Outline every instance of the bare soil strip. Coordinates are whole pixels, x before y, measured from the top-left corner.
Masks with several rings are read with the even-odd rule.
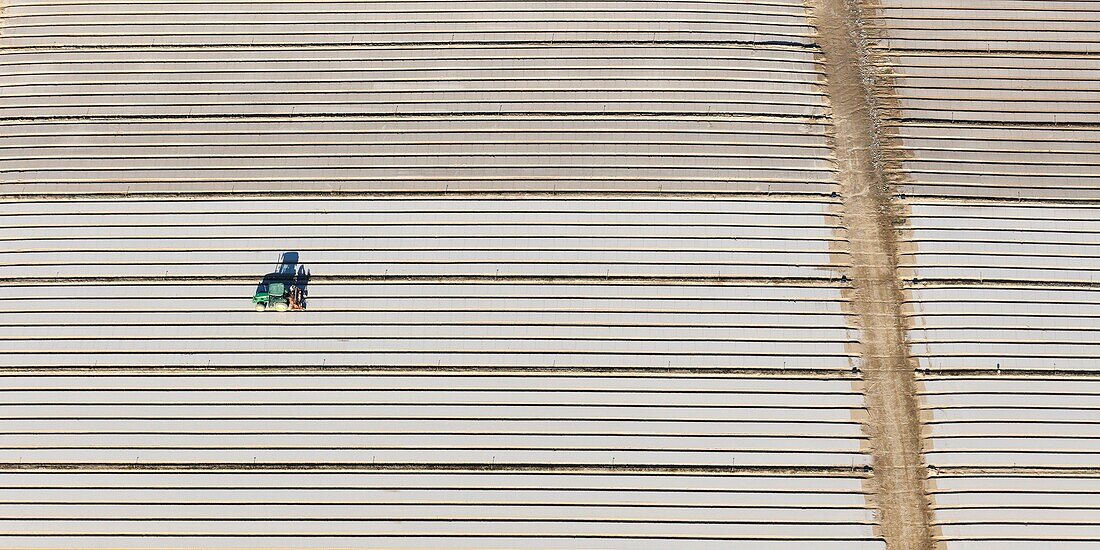
[[[885,169],[881,147],[883,136],[877,124],[881,108],[874,94],[879,79],[866,52],[868,43],[860,0],[807,0],[826,66],[827,92],[832,106],[835,128],[835,151],[843,200],[843,221],[851,242],[851,304],[861,329],[862,365],[868,414],[864,427],[869,436],[873,476],[869,480],[882,534],[890,550],[929,550],[934,547],[931,512],[925,489],[927,471],[922,459],[921,423],[916,392],[915,371],[909,357],[901,305],[903,297],[897,271],[896,224],[900,211],[893,199],[893,187]]]

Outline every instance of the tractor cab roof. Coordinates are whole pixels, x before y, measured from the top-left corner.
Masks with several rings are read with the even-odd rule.
[[[287,285],[282,282],[269,282],[265,281],[260,283],[255,290],[255,296],[262,296],[266,295],[281,296],[285,293]]]

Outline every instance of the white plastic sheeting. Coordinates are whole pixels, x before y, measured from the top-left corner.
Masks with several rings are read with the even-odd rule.
[[[965,279],[1092,283],[1100,280],[1100,208],[1068,205],[987,206],[935,203],[911,204],[907,231],[903,238],[906,248],[899,256],[902,276],[923,279]]]
[[[858,339],[842,311],[841,289],[835,287],[580,285],[309,284],[308,311],[283,314],[253,312],[248,301],[253,285],[189,285],[186,297],[175,296],[177,286],[163,284],[20,287],[0,289],[12,332],[0,338],[7,366],[132,367],[374,367],[747,368],[851,370],[858,357]]]
[[[19,193],[235,191],[431,190],[778,192],[823,195],[835,192],[821,69],[804,9],[799,3],[655,2],[361,2],[168,2],[63,4],[23,1],[7,4],[0,34],[0,125],[0,175]]]
[[[836,221],[832,203],[763,201],[485,200],[374,200],[278,200],[254,206],[255,201],[204,201],[76,203],[45,202],[0,206],[0,237],[12,246],[0,254],[0,276],[11,279],[49,277],[253,276],[276,264],[282,251],[294,251],[315,271],[326,275],[555,276],[675,276],[838,277],[847,261],[846,244],[834,229]]]
[[[187,375],[125,376],[4,377],[8,397],[0,407],[0,415],[6,418],[0,460],[4,462],[245,463],[495,463],[630,465],[721,465],[863,466],[862,399],[849,380],[802,378],[562,376],[510,374],[479,375],[318,375],[191,376]]]
[[[6,9],[5,46],[21,48],[46,45],[95,46],[142,44],[211,46],[215,45],[370,44],[441,42],[451,44],[509,41],[552,42],[594,41],[627,43],[637,41],[757,42],[780,41],[809,46],[812,33],[802,3],[787,1],[769,3],[696,1],[660,2],[471,1],[462,4],[434,1],[400,2],[273,2],[259,6],[238,1],[166,2],[161,0],[122,5],[103,2],[76,6],[37,0],[24,0]]]
[[[1074,549],[1095,548],[1100,537],[1100,485],[1093,476],[1023,474],[1019,475],[993,474],[947,474],[933,475],[930,481],[931,490],[944,545],[950,549],[973,550],[1005,550],[1019,548],[1069,548]]]
[[[1048,371],[1063,370],[1094,371],[1100,355],[1096,321],[1100,316],[1100,290],[1079,288],[1035,288],[983,287],[975,285],[937,288],[919,288],[911,290],[906,306],[909,311],[911,350],[922,369],[963,369]]]
[[[836,226],[838,199],[819,52],[800,2],[52,2],[7,2],[0,25],[0,179],[0,351],[4,385],[0,410],[0,548],[634,548],[883,549],[863,488],[867,465],[858,365],[859,337],[846,316],[847,235]],[[247,298],[285,251],[310,275],[306,312],[255,314]]]
[[[1096,482],[1100,435],[1094,418],[1100,405],[1096,374],[1100,363],[1100,294],[1095,287],[1100,263],[1100,133],[1095,124],[1100,106],[1096,52],[1100,15],[1095,2],[1027,2],[988,0],[965,2],[888,0],[875,16],[884,38],[876,45],[877,61],[895,77],[889,127],[899,137],[891,153],[900,170],[894,175],[909,215],[899,242],[900,275],[909,282],[905,307],[910,326],[909,339],[922,384],[920,395],[925,423],[925,459],[933,474],[928,481],[938,542],[946,550],[1014,550],[1024,548],[1093,548],[1100,544],[1100,494]]]
[[[983,466],[1047,467],[1087,467],[1095,465],[1100,455],[1100,426],[1093,421],[1100,404],[1100,381],[1092,379],[1025,378],[968,376],[944,378],[930,377],[923,381],[922,400],[928,415],[929,439],[926,443],[926,458],[933,467]]]
[[[1095,76],[1100,64],[1095,55],[1100,16],[1091,2],[921,2],[889,0],[878,13],[877,23],[884,27],[884,40],[878,45],[889,70],[896,75],[897,125],[902,155],[902,192],[910,196],[934,196],[1067,199],[1100,199],[1100,185],[1097,155],[1100,151],[1100,133],[1093,124],[1100,109],[1100,93]]]
[[[702,475],[667,475],[638,473],[558,474],[511,471],[474,472],[230,471],[213,472],[47,472],[0,474],[0,502],[35,500],[34,507],[0,505],[5,510],[0,548],[145,548],[193,546],[208,548],[327,548],[340,547],[433,548],[502,548],[565,549],[570,548],[623,549],[654,546],[699,549],[727,548],[732,544],[768,549],[883,549],[873,534],[874,519],[866,506],[860,477]],[[26,536],[44,528],[54,531],[48,536]]]

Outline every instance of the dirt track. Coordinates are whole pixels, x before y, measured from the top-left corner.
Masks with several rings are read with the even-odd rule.
[[[852,264],[851,275],[853,290],[850,301],[861,327],[862,361],[868,416],[865,427],[870,439],[873,475],[870,482],[882,533],[890,550],[927,550],[933,548],[931,516],[925,493],[926,468],[921,457],[921,424],[915,393],[914,371],[909,358],[901,309],[902,294],[897,273],[895,222],[899,214],[880,154],[881,134],[876,124],[875,78],[864,48],[866,43],[859,0],[807,0],[817,28],[826,66],[827,86],[835,124],[835,149],[843,198],[843,220],[850,239]]]

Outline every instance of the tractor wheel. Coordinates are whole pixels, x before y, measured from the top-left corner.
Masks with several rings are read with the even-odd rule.
[[[266,310],[266,305],[263,303],[256,303],[255,308],[256,312],[262,312]]]
[[[284,312],[288,310],[289,306],[287,302],[278,302],[274,305],[274,309],[279,312]]]

